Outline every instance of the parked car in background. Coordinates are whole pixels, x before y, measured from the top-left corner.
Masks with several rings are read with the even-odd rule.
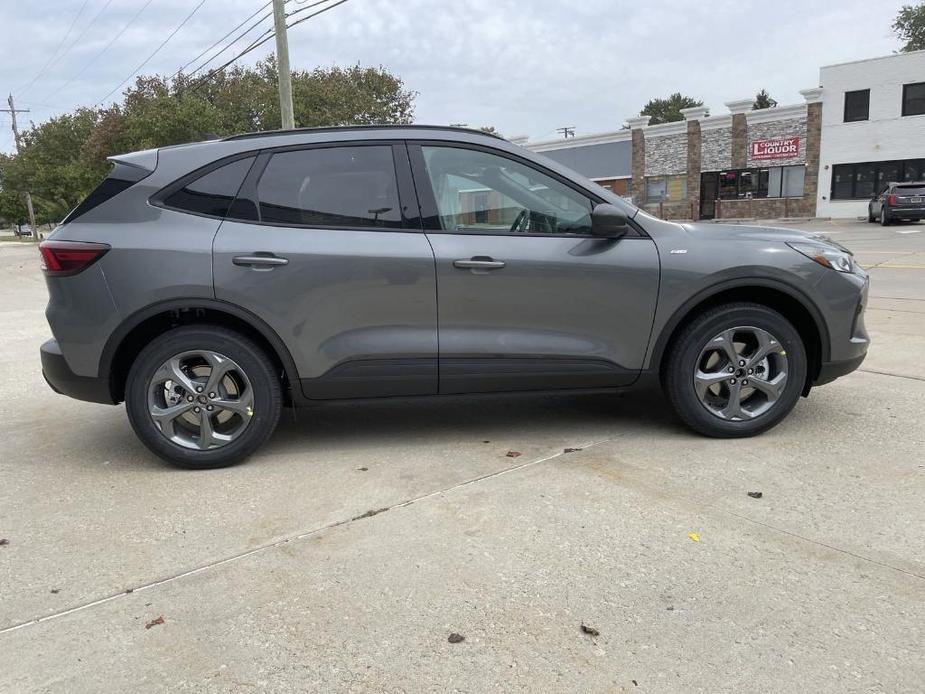
[[[890,183],[884,186],[878,194],[869,204],[868,222],[872,223],[878,221],[885,226],[895,221],[910,221],[917,222],[925,217],[925,182],[909,182],[905,183]]]
[[[42,369],[52,389],[79,399],[115,404],[123,401],[136,434],[153,452],[178,465],[201,468],[229,465],[250,455],[272,435],[282,408],[339,399],[519,391],[612,390],[642,384],[661,385],[680,418],[699,433],[719,437],[752,436],[777,425],[809,390],[856,369],[868,352],[863,316],[869,280],[847,249],[821,236],[801,231],[743,226],[674,223],[656,219],[567,168],[497,137],[476,131],[422,126],[370,126],[268,132],[112,157],[113,172],[40,246],[50,297],[46,314],[55,338],[41,346]]]
[[[14,235],[21,237],[30,237],[33,235],[33,231],[29,225],[13,225],[13,231]]]

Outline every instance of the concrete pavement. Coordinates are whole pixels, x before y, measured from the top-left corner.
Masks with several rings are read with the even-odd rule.
[[[718,441],[695,437],[675,422],[658,396],[526,396],[327,406],[285,420],[268,447],[247,464],[227,470],[188,473],[163,466],[133,438],[122,409],[74,402],[50,392],[37,370],[37,347],[45,337],[44,287],[34,249],[17,244],[0,248],[0,537],[9,540],[0,550],[0,691],[707,691],[922,691],[925,687],[925,452],[925,375],[919,365],[925,334],[925,225],[887,227],[832,222],[810,224],[854,249],[873,277],[868,323],[876,343],[861,371],[812,393],[781,426],[754,440]],[[446,641],[452,631],[467,637],[459,644]],[[600,632],[596,637],[580,631],[582,622]]]

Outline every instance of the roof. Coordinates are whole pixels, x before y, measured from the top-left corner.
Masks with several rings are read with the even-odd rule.
[[[504,140],[501,136],[495,133],[489,133],[478,129],[454,126],[425,125],[411,124],[376,124],[372,125],[360,125],[317,127],[304,127],[289,129],[279,129],[240,134],[223,138],[223,141],[231,141],[272,136],[278,136],[345,131],[361,131],[391,129],[402,129],[459,132],[486,136]]]

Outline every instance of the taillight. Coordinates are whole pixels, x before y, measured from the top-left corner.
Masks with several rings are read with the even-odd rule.
[[[46,275],[57,276],[75,275],[81,272],[98,260],[110,249],[110,245],[99,243],[67,241],[46,240],[39,245],[42,261],[42,269]]]
[[[897,197],[895,194],[888,194],[886,197],[886,201],[887,205],[896,205]]]

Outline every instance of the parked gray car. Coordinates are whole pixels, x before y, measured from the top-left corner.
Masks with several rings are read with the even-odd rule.
[[[41,347],[42,370],[53,390],[81,400],[115,404],[123,401],[136,434],[154,453],[180,466],[203,468],[230,465],[253,453],[273,432],[283,407],[328,400],[514,391],[601,390],[661,384],[678,416],[697,432],[716,437],[752,436],[776,425],[810,389],[858,368],[869,346],[863,320],[869,279],[846,248],[813,233],[760,227],[670,223],[650,216],[592,182],[541,156],[486,133],[453,128],[380,126],[267,132],[116,156],[109,177],[40,245],[50,297],[46,314],[54,337]]]

